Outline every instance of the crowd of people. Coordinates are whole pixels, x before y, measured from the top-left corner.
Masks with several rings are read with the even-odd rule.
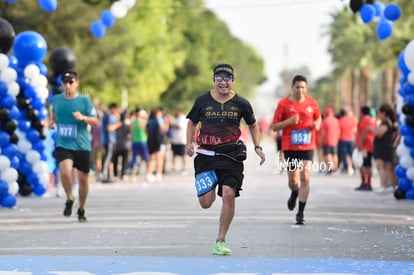
[[[334,110],[329,107],[325,109],[322,115],[322,121],[321,128],[317,131],[316,148],[319,162],[326,164],[319,168],[324,168],[320,172],[329,175],[334,175],[339,173],[351,175],[355,175],[355,170],[358,170],[361,180],[360,185],[354,189],[360,191],[372,191],[372,180],[373,168],[376,168],[379,178],[380,187],[375,191],[379,193],[392,192],[395,190],[397,183],[394,170],[398,162],[396,151],[399,140],[399,133],[396,112],[390,104],[382,104],[377,110],[369,106],[362,106],[359,110],[359,117],[355,116],[352,110],[348,105],[344,107],[335,115]],[[354,150],[361,151],[363,158],[362,164],[360,167],[353,162],[352,157]]]
[[[188,157],[185,153],[186,134],[187,120],[182,109],[177,108],[174,115],[159,107],[149,110],[137,108],[133,110],[123,109],[114,102],[109,104],[106,110],[97,104],[99,124],[91,127],[92,146],[91,161],[91,168],[97,179],[103,183],[110,183],[126,179],[135,180],[142,174],[145,183],[162,181],[163,175],[168,172],[175,173],[186,173],[188,168]],[[172,167],[167,170],[167,152],[172,152]]]

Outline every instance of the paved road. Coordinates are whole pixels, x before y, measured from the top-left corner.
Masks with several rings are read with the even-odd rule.
[[[111,184],[92,183],[87,208],[89,222],[81,224],[77,222],[76,215],[66,218],[62,216],[64,199],[53,196],[47,198],[29,197],[19,197],[16,209],[0,209],[0,274],[67,274],[153,274],[251,274],[346,274],[414,274],[414,201],[396,201],[391,194],[377,194],[373,192],[357,192],[352,189],[359,184],[358,176],[325,176],[313,173],[311,183],[311,194],[305,213],[306,226],[294,225],[295,213],[287,210],[286,203],[289,193],[287,186],[286,174],[278,174],[269,153],[267,165],[259,168],[257,159],[251,153],[246,168],[245,182],[241,197],[237,199],[236,215],[226,241],[233,251],[233,255],[229,257],[215,257],[210,254],[217,232],[218,217],[221,205],[219,199],[211,209],[204,210],[199,207],[191,173],[187,175],[166,175],[161,183],[143,184],[143,180],[119,182]]]

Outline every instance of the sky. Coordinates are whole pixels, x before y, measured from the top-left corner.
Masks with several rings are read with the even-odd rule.
[[[331,70],[330,57],[327,51],[328,45],[328,37],[324,35],[331,20],[329,13],[339,10],[343,7],[349,5],[349,0],[342,1],[338,0],[205,0],[207,8],[214,11],[220,19],[227,23],[233,35],[239,38],[256,49],[259,55],[263,57],[265,64],[265,71],[268,81],[259,88],[263,91],[273,91],[280,83],[279,73],[285,68],[291,69],[307,65],[312,73],[309,77],[315,79],[326,74]]]

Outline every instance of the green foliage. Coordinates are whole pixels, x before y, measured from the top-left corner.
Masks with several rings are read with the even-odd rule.
[[[232,35],[225,24],[209,11],[205,10],[203,0],[140,0],[128,13],[126,17],[117,20],[113,28],[107,28],[105,36],[99,40],[90,33],[90,26],[93,21],[99,19],[102,12],[109,9],[113,0],[60,1],[57,10],[52,13],[44,12],[38,5],[37,1],[29,0],[20,0],[16,4],[0,3],[0,15],[12,24],[17,34],[25,30],[33,30],[43,35],[48,44],[49,54],[55,47],[62,46],[70,48],[78,58],[76,68],[80,74],[82,91],[105,104],[113,101],[121,103],[123,90],[128,92],[129,105],[149,108],[160,105],[173,109],[179,101],[182,106],[189,106],[198,94],[212,87],[211,72],[213,66],[218,63],[229,62],[235,67],[237,75],[237,92],[246,95],[251,95],[256,86],[264,81],[264,63],[260,56],[251,48]],[[48,64],[48,55],[43,63]],[[53,72],[48,73],[53,77]]]

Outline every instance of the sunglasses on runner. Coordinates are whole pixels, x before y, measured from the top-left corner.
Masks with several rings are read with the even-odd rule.
[[[216,82],[220,82],[224,80],[225,82],[229,82],[232,81],[232,77],[221,77],[217,76],[214,78]]]
[[[75,81],[71,80],[66,79],[62,81],[64,85],[65,84],[73,84],[74,82]]]

